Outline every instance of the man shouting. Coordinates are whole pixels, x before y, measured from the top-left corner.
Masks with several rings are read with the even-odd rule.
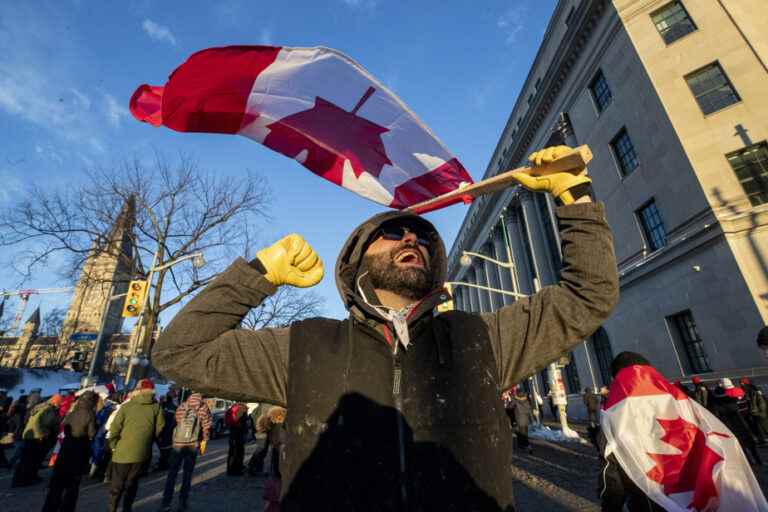
[[[322,261],[299,235],[290,235],[258,253],[251,263],[238,259],[182,309],[160,337],[153,350],[153,363],[167,378],[207,394],[245,401],[267,402],[288,408],[283,472],[283,506],[285,511],[513,511],[510,427],[498,394],[556,359],[593,332],[609,314],[619,295],[611,236],[601,204],[591,203],[588,176],[564,173],[540,177],[519,173],[517,180],[531,190],[557,194],[563,262],[559,283],[492,313],[476,314],[457,311],[436,314],[436,306],[451,298],[443,287],[446,271],[446,247],[431,223],[414,214],[392,211],[373,216],[354,231],[341,250],[335,270],[338,289],[350,316],[344,320],[313,318],[283,328],[254,331],[237,328],[245,314],[283,285],[310,287],[323,277]],[[548,163],[570,149],[559,145],[531,155],[533,166]]]

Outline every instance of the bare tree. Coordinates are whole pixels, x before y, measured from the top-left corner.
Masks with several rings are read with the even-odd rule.
[[[259,306],[253,309],[242,319],[241,327],[256,330],[268,327],[284,327],[296,321],[321,315],[323,311],[324,299],[312,291],[301,291],[291,286],[281,286],[275,294],[269,297]]]
[[[66,312],[66,308],[60,307],[54,307],[43,316],[39,330],[40,335],[43,336],[57,337],[60,335],[63,325]]]
[[[146,308],[144,337],[138,341],[139,350],[148,350],[150,337],[162,312],[183,301],[213,278],[237,254],[249,253],[255,225],[268,218],[267,211],[270,201],[270,192],[264,179],[249,171],[238,177],[202,170],[194,159],[182,155],[173,164],[157,152],[149,163],[136,157],[112,167],[100,167],[87,170],[82,185],[51,191],[34,185],[23,198],[0,213],[0,247],[12,247],[18,250],[13,256],[16,270],[26,277],[40,267],[63,258],[62,275],[72,281],[83,275],[94,282],[106,280],[91,256],[113,256],[119,259],[125,271],[107,279],[127,287],[127,281],[144,275],[154,260],[154,269],[169,262],[203,251],[208,264],[201,270],[187,264],[161,269],[155,273]]]

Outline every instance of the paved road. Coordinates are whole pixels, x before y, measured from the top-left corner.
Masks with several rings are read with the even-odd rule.
[[[217,511],[236,512],[259,512],[263,509],[262,494],[264,479],[250,476],[230,477],[225,475],[226,465],[227,439],[212,440],[204,457],[198,458],[193,479],[193,485],[190,498],[190,512],[213,512]],[[47,489],[45,481],[35,486],[17,489],[9,489],[11,476],[10,472],[0,469],[0,509],[4,512],[38,512],[42,507]],[[134,507],[134,512],[155,512],[159,510],[166,472],[155,472],[140,481],[139,491]],[[107,496],[107,485],[85,478],[81,486],[77,510],[87,512],[101,512],[106,510]],[[257,446],[254,442],[246,447],[246,462]],[[40,475],[47,479],[51,471],[41,471]],[[180,475],[176,485],[180,485]]]
[[[597,489],[600,468],[594,448],[590,445],[552,443],[533,439],[534,449],[533,454],[516,453],[514,467],[514,489],[518,510],[542,512],[581,511],[598,511]],[[226,438],[212,441],[205,456],[198,459],[190,502],[191,512],[234,512],[263,510],[262,494],[264,479],[257,477],[226,477],[225,472],[227,443]],[[10,489],[10,472],[0,469],[0,510],[4,512],[36,512],[41,509],[46,490],[45,483],[22,489]],[[138,498],[134,510],[138,512],[158,511],[166,473],[152,473],[141,481]],[[99,512],[106,509],[107,490],[105,485],[86,479],[82,484],[78,511]],[[768,490],[768,464],[756,473],[764,490]],[[246,450],[246,460],[258,445],[251,443]],[[768,450],[762,450],[764,458],[768,462]],[[47,478],[49,471],[44,471],[40,474]],[[576,425],[577,430],[584,430]]]

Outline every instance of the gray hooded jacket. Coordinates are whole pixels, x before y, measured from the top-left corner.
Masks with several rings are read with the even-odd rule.
[[[597,329],[618,300],[618,282],[612,240],[601,204],[578,204],[557,208],[564,259],[559,283],[492,313],[478,314],[456,311],[436,315],[434,307],[450,298],[442,287],[446,265],[445,249],[439,237],[431,245],[435,289],[415,306],[406,318],[409,342],[407,351],[398,343],[396,326],[373,305],[359,276],[361,259],[373,233],[388,219],[413,216],[399,211],[380,214],[361,225],[346,241],[336,265],[337,286],[350,315],[346,320],[316,318],[297,322],[287,328],[252,331],[237,328],[244,315],[277,290],[257,269],[240,258],[183,308],[156,342],[152,362],[168,378],[204,393],[236,400],[267,402],[288,407],[283,475],[283,510],[369,510],[512,511],[511,431],[499,397],[501,391],[547,365]]]

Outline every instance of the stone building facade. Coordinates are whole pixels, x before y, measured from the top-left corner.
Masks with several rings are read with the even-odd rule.
[[[623,350],[641,351],[669,378],[685,381],[698,374],[707,382],[723,376],[768,377],[768,367],[755,345],[756,332],[768,322],[768,98],[768,20],[762,0],[559,0],[535,60],[493,154],[484,178],[523,164],[528,154],[551,143],[588,144],[595,156],[589,167],[597,200],[604,201],[614,237],[621,287],[621,302],[602,328],[574,350],[563,374],[574,405],[581,404],[575,393],[587,386],[596,388],[610,381],[608,366],[613,356]],[[556,281],[560,258],[552,199],[515,188],[476,201],[468,212],[450,254],[449,279],[527,294]],[[490,311],[512,301],[514,297],[461,286],[455,290],[455,305],[462,310]],[[463,251],[479,252],[515,265],[512,271],[475,258],[469,268],[459,265]]]
[[[116,355],[127,355],[130,335],[121,333],[123,322],[122,312],[123,300],[109,301],[110,296],[126,293],[129,282],[136,274],[133,244],[133,230],[135,215],[135,201],[131,197],[123,206],[112,228],[104,240],[97,241],[85,262],[62,325],[60,336],[38,336],[40,321],[40,309],[36,310],[25,323],[20,337],[0,337],[0,365],[16,367],[64,367],[76,369],[87,369],[94,351],[94,338],[102,328],[106,346],[104,365],[105,370],[112,372]]]

